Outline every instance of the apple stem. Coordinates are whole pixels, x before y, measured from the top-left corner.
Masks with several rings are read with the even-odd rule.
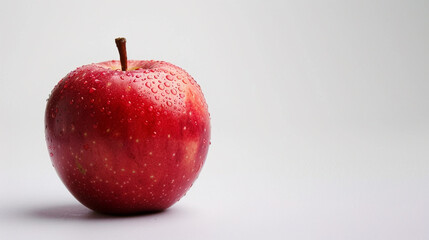
[[[119,52],[121,65],[122,71],[126,71],[127,69],[127,60],[126,43],[126,39],[121,37],[120,38],[116,38],[115,41],[117,47]]]

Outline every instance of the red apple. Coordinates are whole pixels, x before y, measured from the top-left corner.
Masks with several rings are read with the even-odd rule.
[[[56,85],[48,99],[45,116],[45,124],[46,139],[52,163],[62,181],[73,195],[84,205],[98,212],[116,214],[126,214],[164,210],[182,198],[197,177],[206,158],[210,142],[210,119],[206,102],[200,87],[190,75],[182,69],[172,64],[161,61],[127,61],[123,49],[124,45],[119,44],[122,65],[119,61],[110,61],[82,66],[71,72]]]

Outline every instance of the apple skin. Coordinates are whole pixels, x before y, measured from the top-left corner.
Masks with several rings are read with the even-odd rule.
[[[142,61],[128,60],[128,71],[121,71],[120,61],[111,61],[83,66],[70,73],[55,86],[48,100],[45,115],[45,133],[49,152],[52,163],[62,181],[75,198],[88,208],[98,212],[112,214],[131,214],[164,210],[172,205],[185,195],[196,179],[205,161],[210,143],[210,117],[205,99],[200,87],[191,76],[179,67],[163,61]]]

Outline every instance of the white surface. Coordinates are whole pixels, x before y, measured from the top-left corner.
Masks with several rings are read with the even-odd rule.
[[[151,1],[106,1],[102,4],[90,1],[3,1],[0,10],[0,166],[0,237],[7,239],[113,239],[117,238],[164,239],[429,239],[429,80],[429,5],[426,1],[242,1]],[[129,57],[135,59],[162,59],[184,67],[200,83],[208,101],[212,118],[212,143],[207,162],[198,180],[185,198],[164,213],[123,218],[97,215],[80,205],[67,191],[51,167],[44,140],[43,119],[45,100],[53,86],[66,74],[78,66],[118,58],[113,39],[118,36],[127,36]]]

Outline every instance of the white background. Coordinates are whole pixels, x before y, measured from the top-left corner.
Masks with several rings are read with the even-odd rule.
[[[9,239],[283,239],[429,239],[429,1],[244,1],[77,1],[1,1],[0,13],[0,237]],[[212,143],[206,163],[200,176],[186,197],[168,210],[159,214],[119,218],[95,214],[78,203],[64,187],[51,166],[44,139],[44,109],[48,95],[56,83],[70,71],[81,65],[119,58],[113,39],[119,36],[128,37],[128,58],[165,60],[181,66],[194,76],[204,91],[212,118]]]

